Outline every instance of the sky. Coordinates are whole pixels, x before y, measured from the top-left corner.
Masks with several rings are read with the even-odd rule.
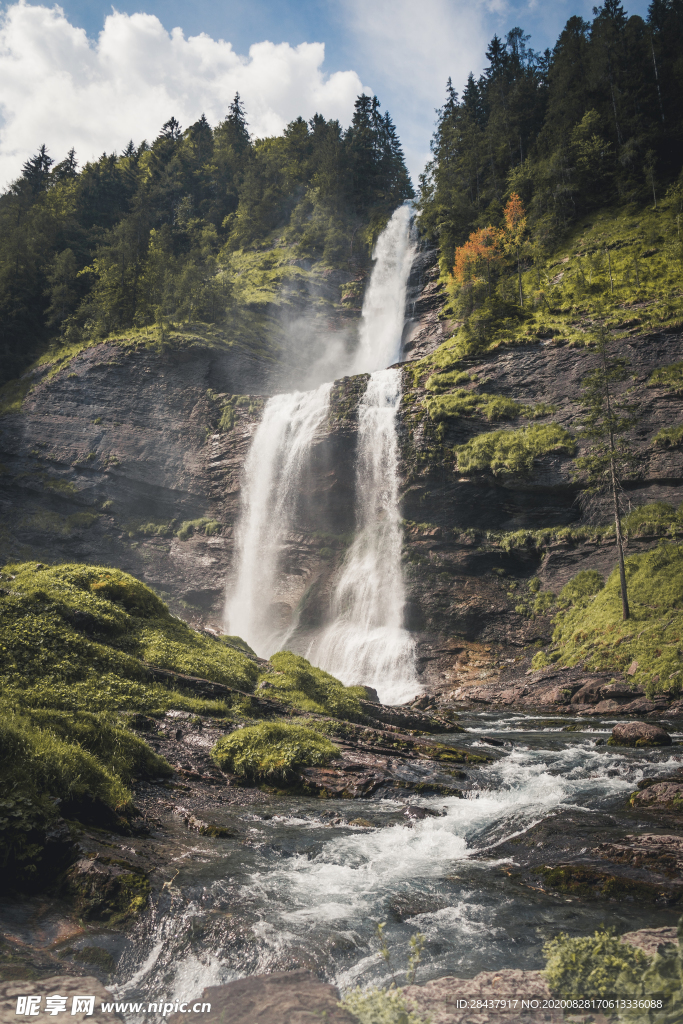
[[[54,160],[62,159],[73,145],[81,164],[105,152],[121,151],[129,141],[153,140],[166,120],[175,115],[184,128],[204,113],[213,125],[223,117],[236,91],[243,97],[251,133],[256,137],[279,134],[289,121],[300,115],[308,119],[316,112],[349,124],[356,96],[363,91],[377,95],[397,126],[414,182],[429,158],[429,143],[449,75],[460,91],[471,70],[477,75],[484,69],[487,44],[495,32],[502,36],[517,24],[532,36],[529,45],[538,51],[552,46],[568,18],[576,13],[591,19],[594,0],[192,0],[122,0],[115,6],[102,0],[66,0],[60,5],[0,1],[0,188],[19,175],[22,163],[44,142]],[[648,0],[624,0],[628,13],[646,16]]]

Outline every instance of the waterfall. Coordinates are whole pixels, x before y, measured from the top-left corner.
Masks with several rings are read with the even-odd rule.
[[[352,365],[341,372],[372,373],[359,410],[358,453],[356,471],[356,535],[344,561],[331,601],[330,623],[310,645],[306,656],[348,684],[360,683],[373,686],[384,701],[396,704],[417,692],[413,640],[402,624],[405,599],[401,562],[402,537],[399,517],[397,415],[401,397],[400,372],[384,368],[400,359],[408,279],[416,247],[409,204],[397,209],[376,243],[374,266],[363,304],[359,343]],[[236,551],[237,572],[226,603],[225,620],[226,630],[245,639],[259,655],[267,657],[286,644],[296,629],[286,575],[282,571],[283,552],[292,526],[313,439],[328,410],[331,385],[326,383],[315,391],[274,396],[268,401],[246,460]]]
[[[302,476],[307,468],[311,443],[328,410],[331,384],[323,384],[316,391],[276,395],[267,402],[262,419],[256,430],[245,465],[241,514],[236,543],[237,573],[225,610],[225,624],[228,632],[244,638],[260,656],[267,657],[279,649],[295,625],[287,614],[288,602],[277,599],[285,596],[286,582],[281,579],[281,564],[283,549],[291,527],[301,489]]]
[[[358,449],[356,472],[356,503],[357,533],[346,557],[332,598],[331,623],[310,646],[306,656],[348,685],[363,684],[373,686],[384,703],[398,703],[416,694],[416,681],[414,640],[403,627],[405,596],[401,561],[402,535],[399,512],[398,450],[396,419],[401,397],[400,371],[382,368],[400,359],[405,313],[407,284],[415,252],[411,210],[408,204],[397,209],[377,243],[375,254],[376,262],[363,304],[360,343],[355,362],[355,372],[372,372],[359,412]]]
[[[357,534],[346,557],[332,600],[332,622],[306,652],[308,658],[349,685],[362,684],[373,686],[384,703],[398,703],[414,695],[416,688],[414,641],[403,627],[405,597],[401,560],[402,538],[399,510],[396,416],[401,397],[400,372],[394,368],[373,373],[359,411],[358,453],[356,479]]]

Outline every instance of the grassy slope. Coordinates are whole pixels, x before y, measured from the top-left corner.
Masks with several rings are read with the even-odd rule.
[[[605,584],[595,571],[583,571],[567,584],[552,605],[560,607],[555,619],[554,645],[549,652],[539,652],[534,659],[534,667],[542,667],[551,663],[566,665],[583,665],[591,669],[613,671],[645,689],[649,695],[658,692],[680,693],[683,687],[683,547],[676,543],[662,539],[656,549],[625,559],[631,618],[623,622],[618,568],[614,570]]]

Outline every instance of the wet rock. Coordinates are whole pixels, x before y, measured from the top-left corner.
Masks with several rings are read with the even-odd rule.
[[[505,741],[500,740],[496,738],[491,737],[483,735],[479,737],[479,741],[495,747],[505,747]]]
[[[424,820],[429,817],[439,817],[443,816],[442,813],[427,807],[413,805],[409,805],[404,808],[403,815],[411,820],[418,821]]]
[[[150,885],[146,875],[134,866],[123,861],[96,856],[80,858],[66,873],[62,886],[62,893],[73,900],[76,912],[86,920],[106,921],[111,924],[134,916],[146,907],[150,889]]]
[[[417,893],[395,895],[390,901],[388,907],[390,915],[395,921],[402,922],[423,914],[438,912],[448,906],[448,902],[430,894]]]
[[[625,684],[618,683],[606,684],[597,679],[584,685],[572,696],[571,705],[596,704],[606,701],[622,701],[626,703],[632,702],[635,698],[643,696],[643,691],[632,688]]]
[[[83,1024],[95,1020],[103,1024],[113,1024],[121,1020],[119,1014],[109,1011],[101,1011],[101,1003],[112,1001],[112,994],[94,977],[76,977],[65,975],[59,975],[38,980],[24,981],[10,981],[0,984],[0,1024],[10,1024],[22,1019],[33,1019],[17,1017],[17,999],[21,996],[38,996],[40,1000],[40,1014],[35,1019],[42,1020],[46,1019],[45,1009],[47,996],[59,995],[66,1000],[66,1009],[63,1017],[73,1024]],[[89,1016],[85,1010],[73,1013],[73,999],[77,996],[94,996],[94,1016]]]
[[[655,781],[644,789],[633,794],[630,799],[631,806],[658,810],[670,810],[683,813],[683,782],[669,781]]]
[[[211,1004],[211,1011],[199,1014],[171,1014],[167,1019],[170,1024],[184,1024],[193,1019],[210,1024],[306,1024],[319,1020],[332,1024],[357,1024],[356,1019],[338,1005],[340,996],[335,986],[321,981],[312,973],[303,969],[244,978],[224,985],[205,988],[198,1002]]]
[[[653,724],[635,721],[618,723],[614,726],[609,743],[613,745],[638,747],[671,745],[672,741],[668,732],[661,727]]]
[[[470,979],[446,977],[430,981],[423,985],[411,985],[402,989],[408,1004],[433,1024],[519,1024],[561,1024],[564,1012],[560,1009],[543,1009],[543,1003],[553,997],[541,972],[508,969],[494,972],[483,972]],[[470,1008],[471,1001],[495,1002],[491,1008]],[[512,1000],[512,1005],[496,1008],[495,1003],[504,1000]],[[522,1000],[536,1003],[532,1008],[522,1007]]]
[[[628,835],[620,842],[609,842],[601,843],[598,848],[601,856],[614,862],[628,865],[632,867],[649,869],[671,878],[683,879],[683,837],[673,835],[641,834],[639,835]]]
[[[366,717],[382,723],[413,731],[428,733],[456,733],[465,731],[454,721],[455,716],[446,714],[440,709],[435,709],[434,713],[428,713],[415,705],[398,707],[394,705],[390,707],[369,701],[360,700],[361,708]],[[430,698],[425,698],[425,708]]]
[[[192,814],[184,818],[186,826],[190,829],[199,833],[205,835],[215,838],[235,838],[238,834],[236,831],[226,827],[205,821]]]

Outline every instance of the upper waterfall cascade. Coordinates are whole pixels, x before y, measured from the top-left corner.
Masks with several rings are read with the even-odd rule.
[[[372,685],[385,703],[399,703],[417,691],[413,638],[403,627],[404,593],[401,559],[396,418],[401,396],[400,371],[384,368],[400,359],[405,313],[407,283],[416,248],[410,206],[397,209],[375,245],[375,263],[363,304],[359,345],[352,362],[339,373],[371,373],[359,411],[358,450],[356,469],[356,535],[341,567],[331,600],[329,624],[308,644],[307,657],[348,684]],[[331,384],[323,384],[316,391],[277,395],[268,401],[247,457],[242,495],[242,512],[237,534],[235,577],[229,586],[225,612],[226,629],[247,641],[260,656],[268,657],[293,639],[298,623],[287,599],[287,574],[283,565],[287,539],[292,530],[305,472],[309,468],[311,445],[328,412]]]

